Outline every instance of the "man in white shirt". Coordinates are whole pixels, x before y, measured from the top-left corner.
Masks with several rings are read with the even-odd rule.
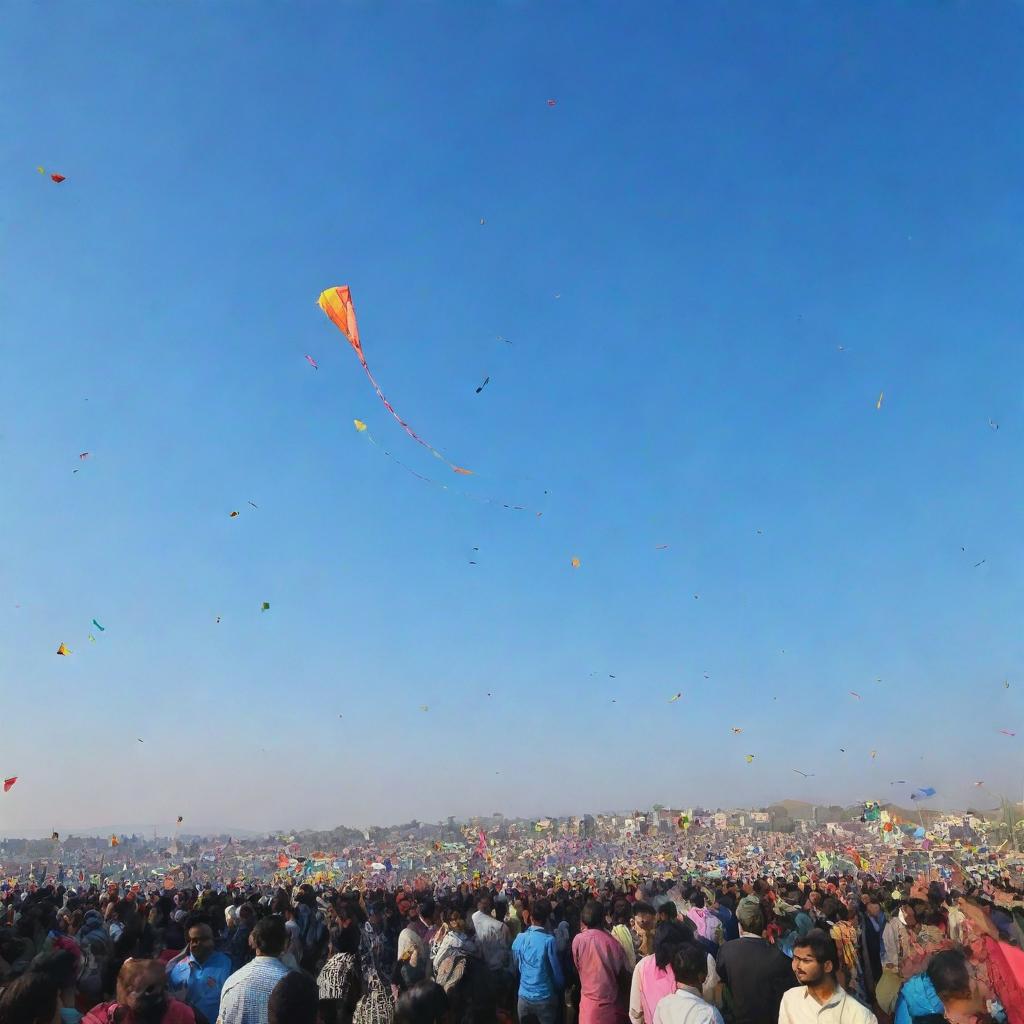
[[[656,1005],[653,1024],[723,1024],[723,1019],[719,1011],[702,997],[702,990],[708,974],[708,956],[704,949],[692,943],[686,943],[677,948],[672,959],[672,967],[677,987],[675,992],[660,999]]]
[[[790,989],[782,997],[779,1014],[779,1024],[878,1024],[875,1014],[844,991],[838,984],[835,977],[835,968],[839,962],[838,953],[833,939],[821,929],[812,929],[807,935],[794,941],[792,964],[794,974],[801,987]]]
[[[496,973],[509,971],[511,965],[511,933],[506,925],[492,916],[493,904],[490,894],[484,891],[477,900],[477,910],[472,916],[472,922],[479,951],[488,968]]]

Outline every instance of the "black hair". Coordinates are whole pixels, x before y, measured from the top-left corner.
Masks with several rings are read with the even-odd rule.
[[[543,927],[546,923],[551,913],[551,905],[549,901],[545,899],[538,899],[530,908],[530,915],[532,920],[538,925]]]
[[[702,987],[708,973],[707,962],[708,955],[704,949],[692,943],[685,943],[675,950],[672,960],[672,969],[677,983],[689,985],[698,988]]]
[[[690,899],[691,904],[696,907],[702,909],[705,907],[705,897],[703,892],[699,891],[694,891]]]
[[[639,914],[644,913],[654,915],[655,913],[653,906],[646,902],[638,901],[632,905],[632,913],[634,917]]]
[[[809,949],[817,962],[822,965],[826,962],[831,961],[833,968],[833,973],[839,966],[839,960],[836,945],[831,936],[822,929],[814,928],[801,938],[794,940],[793,949]]]
[[[945,995],[959,995],[970,990],[971,985],[965,955],[957,950],[946,950],[936,953],[931,959],[926,970],[927,975],[940,999]]]
[[[264,918],[257,922],[252,932],[253,941],[258,952],[263,955],[272,956],[279,956],[287,944],[287,933],[283,919],[273,915]]]
[[[605,929],[605,910],[603,905],[600,901],[594,900],[589,900],[584,906],[581,915],[581,920],[588,928],[601,929]]]
[[[68,950],[62,949],[51,953],[38,956],[30,963],[29,972],[43,974],[52,980],[59,990],[73,989],[76,985],[78,969],[78,965],[74,954]]]
[[[678,919],[678,910],[675,903],[672,901],[665,901],[658,909],[658,913],[663,914],[667,920],[671,921]]]
[[[434,981],[424,980],[415,984],[399,997],[394,1014],[394,1024],[440,1024],[444,1019],[448,1009],[448,998],[443,988]]]
[[[344,953],[358,954],[360,944],[360,930],[352,923],[345,927],[333,927],[329,933],[330,945],[335,954]]]
[[[691,935],[679,921],[667,921],[659,924],[655,930],[654,939],[654,953],[656,966],[663,971],[670,967],[675,951],[691,939]]]
[[[0,997],[0,1024],[50,1024],[57,1010],[59,993],[57,984],[48,974],[30,971],[7,986]]]
[[[277,982],[270,994],[268,1004],[268,1024],[316,1024],[319,1010],[319,992],[317,983],[310,975],[297,971],[290,971]]]

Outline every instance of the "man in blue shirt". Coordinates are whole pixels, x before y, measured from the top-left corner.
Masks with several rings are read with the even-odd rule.
[[[193,923],[187,930],[187,946],[184,951],[168,963],[167,970],[169,988],[174,995],[202,1013],[209,1022],[216,1021],[219,1013],[222,987],[232,972],[232,959],[225,954],[214,950],[214,939],[211,927],[204,923]]]
[[[548,900],[537,900],[531,908],[532,924],[526,931],[517,936],[512,945],[512,956],[520,975],[518,995],[518,1015],[521,1022],[530,1014],[541,1024],[556,1024],[559,1019],[559,996],[565,985],[562,969],[557,955],[554,937],[545,930],[551,910]]]

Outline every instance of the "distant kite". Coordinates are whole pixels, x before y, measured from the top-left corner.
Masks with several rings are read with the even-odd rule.
[[[399,416],[382,391],[369,368],[362,349],[352,297],[348,286],[336,286],[323,290],[318,299],[318,303],[323,311],[345,336],[355,352],[363,369],[382,403],[407,434],[418,443],[429,450],[434,456],[447,464],[454,472],[464,475],[471,475],[472,471],[451,462],[440,452],[413,431],[409,424]]]

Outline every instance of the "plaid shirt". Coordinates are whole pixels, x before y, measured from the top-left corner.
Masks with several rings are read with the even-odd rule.
[[[268,1006],[270,994],[279,980],[290,971],[277,957],[258,956],[249,963],[230,976],[223,987],[217,1024],[268,1024]]]

